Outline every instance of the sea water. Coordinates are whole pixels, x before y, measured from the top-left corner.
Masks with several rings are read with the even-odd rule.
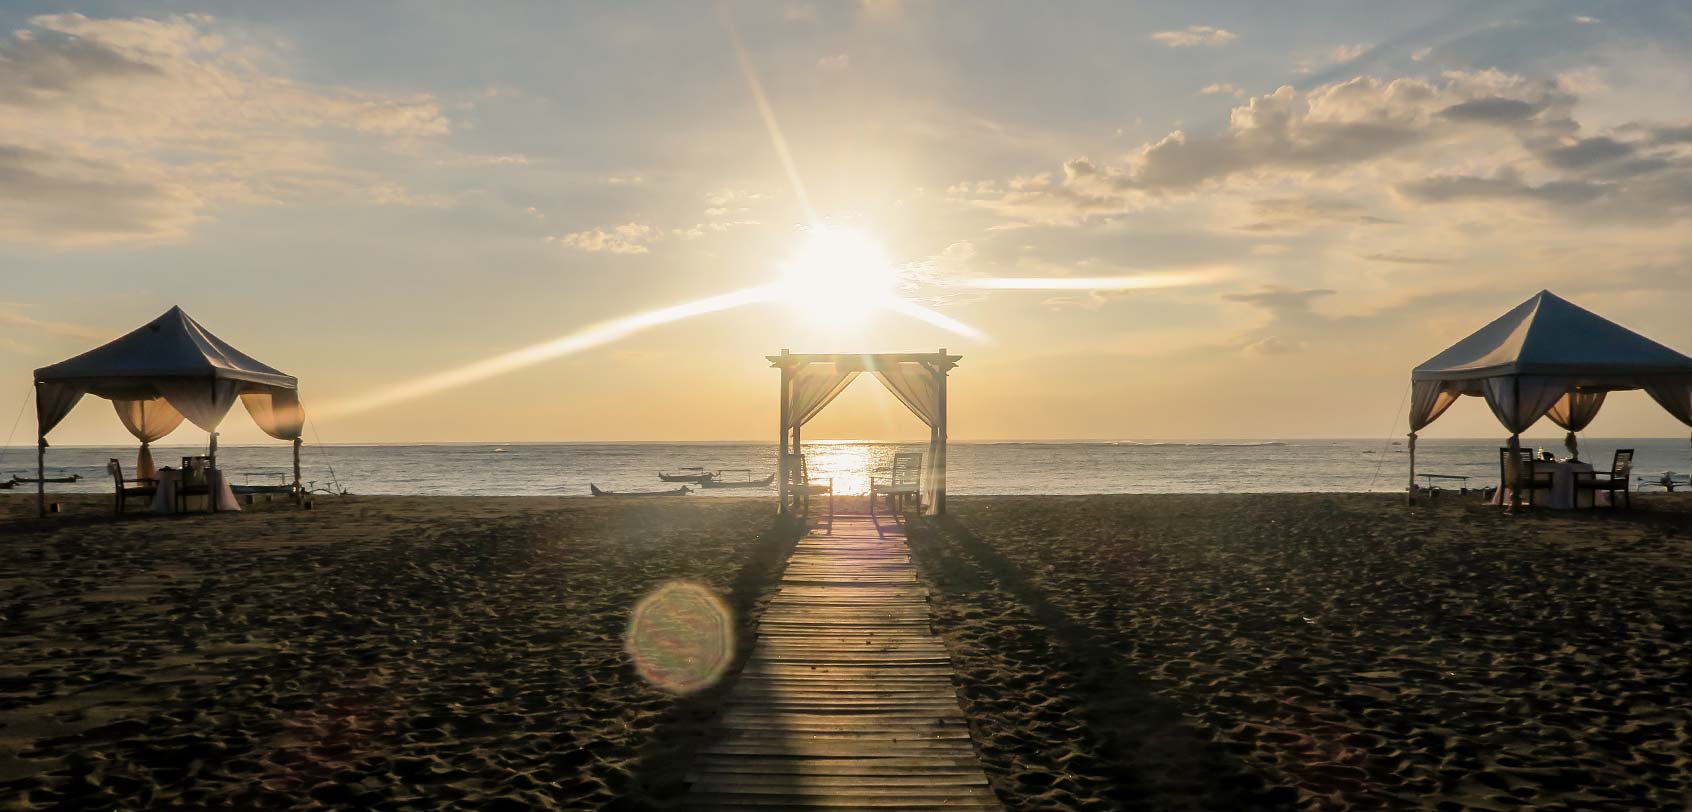
[[[1409,459],[1402,441],[1334,440],[1144,442],[1127,441],[951,443],[948,452],[948,489],[951,494],[1030,494],[1404,491]],[[748,469],[754,479],[771,475],[777,462],[774,443],[588,443],[546,444],[306,445],[303,450],[303,478],[318,488],[342,487],[356,494],[467,495],[588,495],[590,482],[605,490],[657,490],[677,487],[660,481],[656,474],[695,465],[711,470]],[[925,446],[863,441],[805,443],[812,479],[833,479],[837,494],[867,493],[869,476],[888,476],[895,452],[927,450]],[[1418,471],[1469,476],[1474,488],[1497,483],[1499,440],[1422,439],[1418,447]],[[113,486],[104,468],[109,458],[119,458],[127,474],[133,475],[136,447],[52,447],[48,453],[48,476],[80,474],[77,484],[48,484],[50,492],[107,492]],[[1593,439],[1581,441],[1582,458],[1607,471],[1615,448],[1635,448],[1635,475],[1688,471],[1692,448],[1686,439]],[[290,447],[280,444],[255,446],[219,446],[219,465],[235,483],[271,484],[291,479]],[[10,447],[0,453],[0,479],[35,475],[34,448]],[[159,445],[153,449],[157,465],[175,465],[181,456],[206,453],[203,446]],[[774,488],[699,490],[702,496],[773,494]],[[1524,441],[1524,446],[1567,454],[1558,441]]]

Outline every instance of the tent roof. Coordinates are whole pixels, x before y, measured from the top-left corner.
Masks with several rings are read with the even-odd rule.
[[[1414,369],[1411,379],[1457,381],[1512,375],[1552,375],[1576,377],[1597,385],[1638,386],[1631,380],[1643,375],[1692,373],[1691,358],[1577,306],[1548,291],[1542,291],[1504,315]]]
[[[110,383],[115,388],[130,387],[146,378],[197,378],[242,381],[278,389],[297,389],[297,379],[260,362],[241,352],[209,332],[179,307],[172,307],[169,311],[145,325],[113,341],[67,360],[35,371],[36,382],[76,382],[86,384],[89,391],[99,395],[102,383]]]

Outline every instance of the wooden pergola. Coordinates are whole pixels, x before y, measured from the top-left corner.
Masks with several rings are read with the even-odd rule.
[[[947,376],[961,358],[942,348],[935,353],[795,354],[784,348],[780,355],[766,356],[773,367],[780,369],[781,428],[778,467],[781,512],[790,511],[789,486],[792,477],[786,467],[790,452],[796,455],[801,447],[802,426],[853,381],[859,373],[874,372],[888,390],[931,428],[929,458],[925,465],[930,496],[927,512],[933,515],[944,515],[947,423]],[[824,390],[814,403],[802,404],[809,414],[794,414],[794,380],[826,364]]]

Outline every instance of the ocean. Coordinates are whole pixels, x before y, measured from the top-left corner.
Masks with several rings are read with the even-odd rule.
[[[956,442],[949,446],[949,494],[1223,493],[1228,492],[1401,492],[1406,484],[1407,456],[1400,440],[1289,440],[1285,441],[1102,442]],[[459,495],[588,495],[590,482],[608,490],[649,490],[675,487],[658,481],[657,473],[694,465],[714,469],[748,469],[758,479],[775,471],[775,444],[726,443],[591,443],[545,444],[305,445],[303,452],[304,479],[320,488],[339,486],[355,494]],[[870,473],[889,471],[894,452],[925,450],[925,446],[863,441],[806,442],[808,464],[814,478],[833,478],[838,494],[864,494]],[[1499,439],[1422,439],[1418,447],[1418,471],[1469,475],[1475,487],[1497,483]],[[126,472],[133,473],[136,449],[132,447],[53,447],[48,454],[48,475],[80,474],[81,482],[48,485],[51,492],[108,492],[112,486],[104,465],[109,458],[119,457]],[[1688,471],[1692,448],[1686,439],[1590,439],[1581,443],[1582,457],[1605,470],[1618,446],[1636,449],[1635,474]],[[292,465],[286,444],[219,447],[219,463],[235,483],[284,482]],[[0,479],[34,475],[35,455],[31,446],[0,449]],[[160,445],[153,451],[158,465],[175,465],[182,455],[204,453],[203,446]],[[700,491],[699,496],[770,494],[775,488]],[[1565,455],[1560,440],[1523,443]]]

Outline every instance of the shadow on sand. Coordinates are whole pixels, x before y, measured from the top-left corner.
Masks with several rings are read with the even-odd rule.
[[[757,540],[755,549],[733,581],[730,594],[722,596],[736,618],[736,649],[733,663],[718,684],[679,699],[666,710],[630,770],[633,776],[630,789],[606,808],[620,810],[677,808],[688,790],[684,778],[699,749],[716,737],[721,704],[734,686],[756,643],[755,628],[765,606],[777,591],[784,566],[804,531],[798,524],[777,516],[768,530]]]
[[[923,578],[933,589],[937,623],[948,639],[970,723],[991,781],[1008,809],[1293,809],[1296,793],[1246,766],[1236,755],[1185,719],[1179,706],[1156,693],[1154,684],[1118,653],[1099,632],[1073,620],[1014,564],[953,517],[912,524],[910,543]]]

